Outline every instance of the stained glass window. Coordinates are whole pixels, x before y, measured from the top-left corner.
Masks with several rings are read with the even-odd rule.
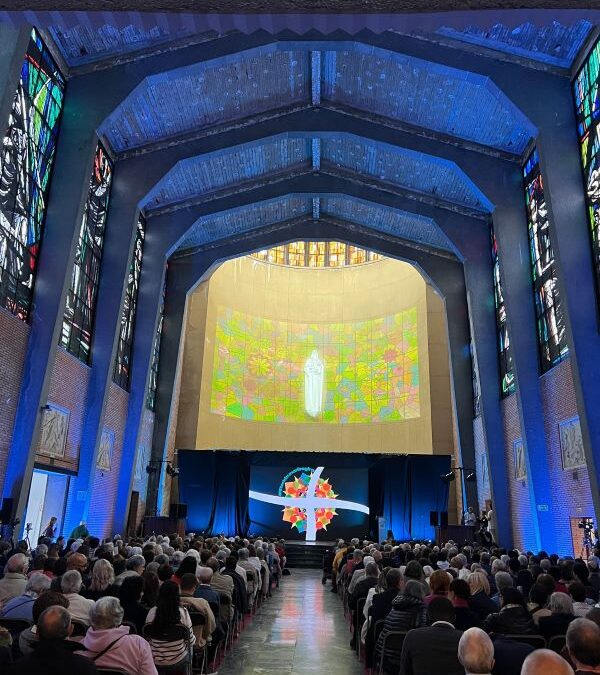
[[[329,267],[335,267],[344,266],[346,263],[346,244],[339,242],[329,242]]]
[[[305,266],[305,257],[306,247],[304,241],[297,241],[299,242],[290,243],[288,246],[288,264],[292,266]]]
[[[0,305],[26,322],[29,314],[45,217],[50,180],[54,161],[65,88],[65,80],[34,27],[31,35],[8,123],[8,128],[3,138],[0,159]]]
[[[90,180],[88,195],[81,224],[70,288],[68,292],[60,342],[62,346],[75,356],[86,363],[90,362],[91,345],[96,299],[98,287],[102,252],[113,171],[112,162],[99,142],[96,149],[92,174]]]
[[[491,242],[493,273],[494,293],[498,340],[501,392],[501,396],[505,397],[513,393],[516,388],[507,322],[506,309],[500,277],[500,268],[498,248],[496,238],[493,229],[491,231]]]
[[[556,268],[549,228],[548,212],[544,196],[544,188],[537,150],[533,150],[523,169],[533,283],[538,339],[542,372],[546,372],[568,355],[568,349],[562,305],[559,293],[556,275]]]
[[[577,124],[585,186],[588,218],[592,243],[594,266],[598,288],[600,288],[600,130],[600,40],[595,45],[574,81],[574,93],[576,108]]]
[[[166,275],[163,287],[161,302],[159,308],[159,314],[154,341],[146,399],[146,407],[154,412],[156,404],[156,396],[158,381],[158,376],[160,353],[160,349],[164,316],[164,306],[166,291]]]
[[[368,251],[359,247],[347,245],[341,242],[315,242],[297,241],[281,246],[265,250],[261,250],[251,254],[253,258],[267,262],[298,267],[341,267],[380,260],[383,256],[372,251]]]
[[[134,332],[140,279],[145,235],[145,220],[140,213],[136,229],[136,235],[128,277],[128,281],[121,318],[119,338],[113,373],[113,381],[125,390],[129,390]]]

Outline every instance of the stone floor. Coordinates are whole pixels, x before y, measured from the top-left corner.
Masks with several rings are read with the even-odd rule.
[[[361,675],[362,668],[349,645],[350,635],[338,595],[330,592],[330,584],[322,586],[320,570],[293,569],[291,576],[284,577],[280,589],[274,591],[273,596],[258,612],[227,656],[219,670],[219,675],[284,675],[288,673],[303,675]]]

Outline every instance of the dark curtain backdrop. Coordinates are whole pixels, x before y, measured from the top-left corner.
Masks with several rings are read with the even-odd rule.
[[[228,536],[246,533],[249,527],[248,500],[250,465],[248,454],[243,452],[190,450],[178,452],[180,498],[182,502],[188,505],[187,529],[196,532],[203,532],[215,535],[223,533]]]
[[[371,538],[377,537],[376,516],[384,516],[396,540],[419,539],[432,539],[435,534],[430,524],[430,511],[446,511],[448,504],[448,485],[439,478],[448,471],[451,465],[450,456],[446,456],[346,454],[337,456],[337,460],[368,471]],[[222,533],[227,535],[246,534],[249,526],[248,497],[251,464],[271,463],[285,459],[285,463],[292,465],[298,458],[301,466],[306,454],[290,452],[282,453],[231,451],[178,450],[180,499],[188,505],[188,530],[216,535]],[[326,453],[310,454],[324,459],[331,456]]]

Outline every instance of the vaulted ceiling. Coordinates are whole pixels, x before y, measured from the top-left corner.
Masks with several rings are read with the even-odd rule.
[[[398,209],[390,199],[378,203],[362,198],[360,187],[347,194],[331,188],[330,177],[390,193],[407,195],[416,204],[422,200],[485,220],[494,209],[492,202],[456,164],[432,152],[418,152],[395,142],[385,143],[361,135],[360,120],[455,144],[519,162],[537,134],[536,128],[491,78],[402,51],[407,36],[434,51],[439,44],[472,57],[513,61],[521,67],[568,75],[587,42],[596,34],[589,13],[565,12],[470,12],[426,15],[288,16],[208,16],[191,13],[29,13],[55,45],[73,77],[160,54],[214,44],[217,54],[219,40],[239,35],[239,50],[229,54],[154,73],[139,82],[103,122],[97,132],[116,157],[154,150],[148,161],[161,161],[158,148],[182,145],[190,138],[250,127],[261,117],[282,120],[277,133],[246,142],[242,133],[224,148],[191,154],[165,168],[164,176],[139,203],[148,215],[178,209],[236,194],[256,195],[256,201],[223,201],[224,208],[199,217],[177,246],[182,251],[296,220],[317,220],[365,227],[447,255],[458,253],[433,219],[424,216],[405,199]],[[331,128],[321,131],[310,128],[283,131],[287,114],[325,109],[358,120],[350,133]],[[273,41],[249,49],[247,35],[258,28],[273,34]],[[310,190],[297,190],[291,179],[311,175]],[[268,198],[261,188],[283,181],[278,197]],[[19,23],[24,17],[15,12],[0,14],[0,19]],[[382,43],[367,36],[378,33],[386,38]]]

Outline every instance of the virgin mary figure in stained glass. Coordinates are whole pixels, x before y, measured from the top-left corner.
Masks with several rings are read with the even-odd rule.
[[[304,367],[305,379],[305,409],[308,415],[315,418],[322,410],[324,375],[324,364],[318,354],[317,350],[313,350]]]

